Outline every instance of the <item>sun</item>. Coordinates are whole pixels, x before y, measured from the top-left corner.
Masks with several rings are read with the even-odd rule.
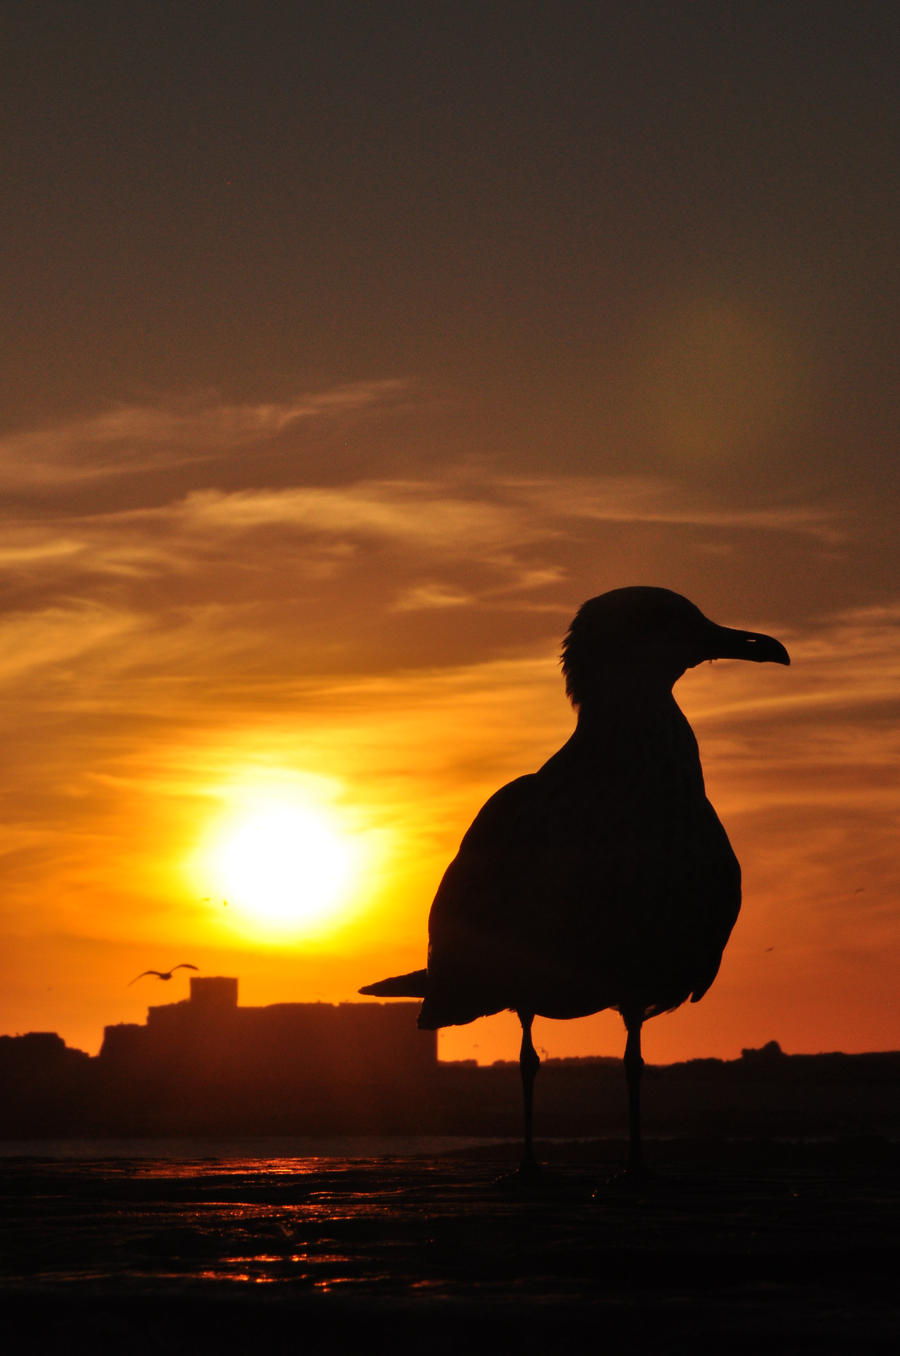
[[[342,823],[334,808],[280,799],[258,802],[233,811],[215,826],[200,852],[199,864],[206,894],[217,908],[228,910],[226,922],[257,937],[316,936],[333,928],[349,907],[361,883],[362,843]]]

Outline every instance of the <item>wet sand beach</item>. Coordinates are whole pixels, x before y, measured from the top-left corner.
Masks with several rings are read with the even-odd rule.
[[[18,1352],[191,1352],[299,1350],[555,1352],[625,1343],[634,1351],[835,1352],[895,1350],[900,1331],[896,1281],[898,1146],[876,1139],[823,1144],[660,1142],[649,1148],[657,1178],[638,1192],[612,1179],[623,1146],[611,1142],[543,1145],[550,1166],[543,1186],[528,1191],[502,1177],[516,1159],[515,1145],[472,1147],[435,1157],[275,1158],[8,1158],[0,1161],[3,1219],[2,1294],[7,1350]]]

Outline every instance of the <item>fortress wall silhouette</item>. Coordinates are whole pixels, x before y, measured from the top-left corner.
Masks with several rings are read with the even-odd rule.
[[[97,1062],[105,1089],[112,1090],[125,1115],[158,1125],[199,1125],[207,1119],[235,1128],[253,1119],[278,1128],[351,1124],[364,1113],[379,1119],[417,1088],[419,1095],[437,1075],[437,1034],[416,1029],[417,1004],[284,1003],[258,1007],[240,1007],[236,977],[190,977],[190,999],[148,1008],[147,1024],[107,1025]]]

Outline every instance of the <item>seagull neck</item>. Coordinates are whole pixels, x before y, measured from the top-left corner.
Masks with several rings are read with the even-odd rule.
[[[602,733],[607,736],[611,727],[617,724],[628,726],[635,724],[645,725],[649,722],[682,718],[670,685],[636,679],[632,682],[626,681],[607,684],[595,690],[579,706],[577,716],[577,731],[586,738]]]
[[[586,702],[579,710],[576,728],[568,744],[568,757],[586,769],[601,767],[607,780],[614,768],[623,785],[643,786],[647,794],[657,796],[671,794],[682,796],[704,795],[703,780],[696,739],[671,690],[657,690],[652,693],[619,694],[606,700]]]

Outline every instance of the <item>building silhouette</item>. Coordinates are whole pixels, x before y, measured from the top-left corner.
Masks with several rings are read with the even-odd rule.
[[[414,1021],[418,1004],[368,1005],[357,1003],[282,1003],[256,1007],[239,1007],[237,977],[191,977],[188,1000],[149,1007],[146,1025],[124,1024],[106,1026],[99,1059],[104,1069],[142,1070],[145,1074],[176,1071],[205,1081],[233,1078],[264,1080],[272,1074],[283,1080],[292,1076],[319,1084],[380,1080],[406,1083],[428,1077],[438,1063],[436,1033],[418,1032]]]
[[[53,1032],[0,1037],[0,1137],[11,1140],[102,1137],[421,1134],[516,1137],[520,1131],[519,1070],[515,1060],[480,1067],[472,1061],[438,1062],[436,1033],[417,1030],[418,1002],[283,1003],[242,1008],[236,978],[191,976],[188,1000],[149,1007],[146,1023],[108,1025],[97,1057],[70,1048]],[[878,1134],[896,1136],[900,1122],[900,1053],[787,1055],[772,1041],[758,1049],[745,1049],[738,1060],[703,1059],[646,1068],[650,1134],[725,1138],[767,1135]],[[620,1136],[626,1129],[626,1105],[620,1060],[611,1058],[551,1059],[544,1060],[537,1089],[537,1123],[540,1136]]]
[[[282,1003],[256,1007],[239,1006],[237,977],[191,977],[188,1000],[149,1007],[146,1025],[119,1024],[106,1027],[97,1065],[106,1114],[130,1129],[142,1123],[152,1132],[311,1132],[350,1129],[360,1124],[392,1127],[414,1088],[425,1090],[437,1072],[437,1034],[420,1032],[415,1023],[418,1004]]]

